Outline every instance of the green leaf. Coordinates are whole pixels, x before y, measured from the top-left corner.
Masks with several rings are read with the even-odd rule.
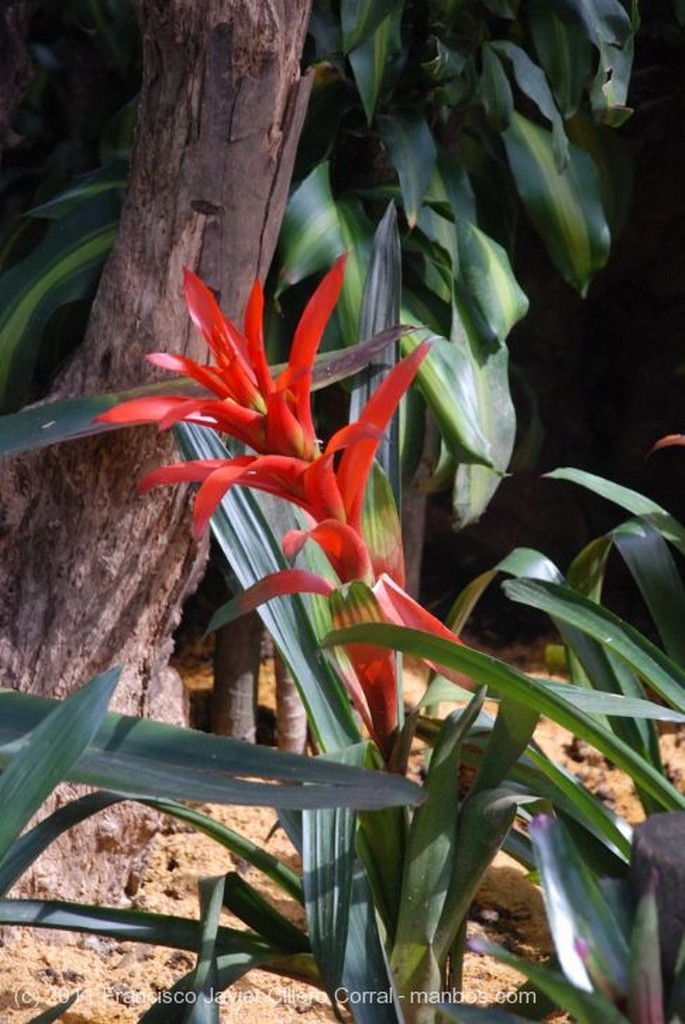
[[[541,68],[536,65],[522,48],[511,42],[499,39],[490,44],[496,53],[505,57],[511,64],[517,84],[521,90],[536,106],[540,112],[552,125],[552,143],[556,169],[561,173],[567,165],[569,157],[568,144],[563,121],[555,102],[545,75]]]
[[[382,87],[388,71],[401,51],[401,38],[400,33],[402,13],[402,3],[395,6],[379,24],[371,35],[348,55],[354,77],[369,125],[372,123]]]
[[[120,675],[120,669],[113,669],[96,677],[66,700],[53,706],[51,712],[16,743],[10,755],[4,757],[4,770],[0,778],[0,805],[3,809],[0,821],[0,868],[14,841],[30,819],[57,784],[69,776],[74,766],[93,739],[101,724]]]
[[[663,984],[657,902],[655,891],[658,883],[655,877],[640,898],[636,908],[631,940],[629,969],[628,1000],[628,1011],[630,1019],[651,1024],[665,1024]]]
[[[506,128],[509,124],[514,105],[513,95],[509,81],[501,61],[491,44],[485,43],[481,49],[482,71],[478,91],[478,96],[482,103],[487,117],[495,129],[500,131]]]
[[[343,52],[347,54],[362,44],[391,13],[401,11],[403,7],[403,0],[377,0],[372,4],[364,0],[341,0],[340,10],[343,38]]]
[[[652,500],[630,489],[584,471],[570,468],[561,468],[546,474],[548,478],[570,481],[586,488],[645,520],[680,551],[685,555],[685,528],[664,509]]]
[[[202,926],[200,922],[176,916],[152,913],[136,910],[94,906],[72,902],[7,899],[0,901],[0,923],[89,933],[128,941],[167,946],[171,948],[196,951],[201,940]],[[279,956],[282,952],[250,933],[220,925],[217,934],[217,949],[222,955],[230,952],[255,955],[265,960]]]
[[[580,29],[564,23],[556,15],[546,0],[531,0],[531,13],[529,25],[539,60],[550,82],[556,101],[563,116],[569,118],[576,112],[580,104],[583,90],[591,72],[592,46],[587,37]]]
[[[103,263],[113,244],[119,219],[119,205],[110,191],[82,204],[51,226],[42,241],[27,257],[0,276],[0,408],[10,412],[19,407],[29,393],[32,375],[46,324],[57,308],[92,294]]]
[[[667,545],[660,534],[647,523],[632,521],[613,531],[611,536],[632,575],[649,610],[667,653],[672,660],[679,664],[685,664],[685,638],[683,634],[683,623],[685,619],[685,587]]]
[[[302,813],[303,843],[302,849],[304,893],[311,947],[331,1000],[335,1003],[335,993],[340,987],[343,975],[348,934],[355,856],[356,816],[348,809],[336,809]],[[339,752],[335,759],[345,763],[361,763],[362,751],[352,748],[347,752]]]
[[[457,215],[456,230],[460,261],[458,272],[455,271],[456,291],[461,307],[467,310],[470,319],[481,340],[483,354],[493,355],[497,352],[496,340],[503,344],[512,328],[528,313],[529,303],[527,297],[516,280],[508,255],[500,245],[468,220]]]
[[[52,1022],[61,1020],[64,1014],[78,999],[80,993],[77,991],[66,1000],[44,1011],[31,1019],[27,1024],[52,1024]]]
[[[4,894],[38,857],[60,834],[94,814],[121,801],[122,797],[115,794],[103,792],[95,792],[68,803],[15,840],[0,864],[0,894]]]
[[[362,300],[359,327],[360,337],[369,336],[398,323],[400,319],[401,275],[401,250],[395,206],[389,203],[377,229]],[[370,361],[355,383],[350,397],[349,422],[357,421],[371,396],[398,360],[399,348],[396,344],[392,349],[388,348],[378,357]],[[378,448],[377,461],[388,479],[397,507],[401,505],[401,477],[399,431],[399,419],[396,413]]]
[[[541,816],[533,820],[530,829],[544,894],[548,917],[558,959],[567,978],[580,989],[594,988],[612,1001],[617,1001],[625,993],[628,979],[629,946],[622,927],[611,904],[559,822],[548,816]]]
[[[685,798],[637,753],[589,716],[542,683],[493,658],[459,644],[435,637],[431,634],[395,626],[366,624],[333,632],[322,641],[325,646],[346,645],[350,643],[365,643],[401,650],[438,665],[444,670],[453,671],[487,685],[489,693],[500,698],[508,697],[550,718],[585,740],[630,775],[635,783],[658,800],[664,809],[685,809]]]
[[[25,215],[27,217],[57,220],[70,213],[93,197],[112,191],[122,193],[126,189],[128,165],[122,161],[118,161],[76,178],[72,185],[61,191],[45,202],[28,210]]]
[[[569,162],[561,174],[555,165],[551,134],[514,112],[509,128],[502,134],[516,186],[529,218],[542,239],[553,261],[564,277],[584,295],[594,274],[607,262],[610,244],[610,232],[601,202],[599,174],[590,156],[573,145],[569,145]]]
[[[156,722],[108,712],[90,745],[64,777],[70,781],[112,789],[141,798],[187,799],[197,802],[249,804],[279,807],[364,806],[368,807],[410,803],[420,799],[421,789],[403,778],[374,772],[372,787],[368,771],[347,765],[334,765],[321,758],[304,757]],[[25,735],[40,724],[59,701],[0,690],[0,767],[5,767],[21,749]],[[253,779],[272,780],[261,784]]]
[[[223,904],[225,908],[241,920],[250,929],[275,946],[293,953],[311,953],[310,943],[306,935],[287,918],[276,909],[257,889],[242,878],[236,871],[228,873],[225,877]]]
[[[464,802],[459,815],[457,838],[454,849],[452,874],[434,943],[437,956],[443,964],[449,953],[455,959],[454,943],[460,930],[465,923],[469,909],[483,878],[485,872],[500,849],[515,817],[518,805],[531,799],[504,787],[471,794]]]
[[[118,392],[77,398],[42,404],[0,418],[0,455],[11,455],[38,449],[52,444],[121,429],[119,424],[92,423],[94,418],[121,402],[140,397],[169,393],[194,395],[205,394],[204,389],[191,378],[174,377]],[[312,384],[313,390],[321,389],[356,374],[406,332],[409,328],[393,327],[364,342],[333,352],[320,354],[315,361]],[[286,364],[277,364],[271,368],[276,377]]]
[[[391,957],[391,965],[396,982],[403,993],[439,990],[444,965],[440,963],[434,948],[434,941],[444,908],[446,896],[455,867],[455,850],[459,809],[458,776],[462,744],[481,711],[485,690],[478,692],[464,710],[450,714],[443,723],[432,752],[425,784],[426,799],[414,815],[410,828],[404,862],[398,921]]]
[[[437,157],[437,149],[433,136],[425,119],[417,114],[408,112],[391,115],[385,115],[377,119],[378,129],[389,154],[390,160],[399,177],[404,209],[409,226],[414,227],[417,222],[421,205],[432,177]]]
[[[363,866],[358,859],[354,868],[349,919],[348,942],[344,960],[343,985],[349,1001],[356,1000],[353,1005],[355,1024],[403,1024],[404,1019],[400,1009],[400,1003],[379,933],[374,901]],[[376,999],[364,999],[363,993],[375,993]]]
[[[199,880],[200,900],[200,915],[201,933],[197,951],[198,957],[193,979],[193,999],[189,1001],[184,1020],[186,1024],[220,1024],[219,1005],[213,995],[217,990],[218,982],[217,959],[217,943],[220,913],[222,909],[225,878],[221,876],[216,878],[207,878]]]
[[[645,681],[656,692],[674,709],[685,713],[685,671],[635,629],[607,610],[567,588],[555,584],[524,580],[506,581],[502,586],[511,599],[542,610],[588,634],[629,664]]]
[[[280,290],[332,265],[345,248],[330,181],[330,166],[328,162],[322,162],[295,189],[288,200],[279,237],[279,249],[282,261]]]
[[[470,942],[472,951],[488,955],[520,972],[559,1007],[572,1016],[572,1020],[578,1024],[631,1024],[602,993],[588,991],[580,988],[555,971],[510,953],[501,946],[479,938]],[[471,1018],[464,1017],[465,1024],[469,1024]]]

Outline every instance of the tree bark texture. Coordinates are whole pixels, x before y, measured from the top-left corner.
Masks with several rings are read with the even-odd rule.
[[[137,0],[144,55],[141,103],[129,185],[117,241],[102,278],[84,343],[57,384],[53,398],[119,389],[148,379],[142,359],[148,351],[168,349],[205,361],[207,351],[190,326],[182,295],[182,266],[194,268],[217,293],[225,313],[239,320],[254,276],[265,274],[274,250],[308,93],[309,80],[300,78],[299,61],[308,22],[309,3],[294,0]],[[200,578],[204,555],[190,536],[189,494],[178,488],[158,488],[141,499],[134,484],[146,470],[175,458],[170,437],[139,427],[83,442],[73,442],[3,464],[0,503],[0,681],[23,691],[62,696],[84,684],[92,675],[117,662],[125,667],[113,707],[126,713],[182,721],[181,685],[167,665],[183,598]],[[97,827],[81,826],[79,838],[66,841],[59,864],[54,857],[33,876],[44,875],[42,889],[83,897],[82,880],[87,877],[89,893],[106,894],[115,878],[125,882],[125,864],[148,831],[145,821],[113,815],[107,827],[107,857],[98,857]]]

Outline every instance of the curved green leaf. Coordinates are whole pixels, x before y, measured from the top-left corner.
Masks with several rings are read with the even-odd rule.
[[[387,16],[396,11],[401,12],[405,0],[374,0],[373,4],[365,0],[341,0],[340,9],[344,53],[348,53],[365,42],[384,20]]]
[[[609,611],[566,587],[551,583],[527,580],[505,581],[503,587],[511,599],[539,609],[589,635],[629,664],[641,678],[673,708],[685,714],[685,671],[634,628]]]
[[[0,751],[0,758],[4,763],[4,769],[0,778],[0,869],[15,839],[57,784],[70,776],[75,764],[92,741],[100,726],[121,673],[121,669],[113,669],[96,677],[64,701],[52,705],[50,712],[25,735],[19,735],[10,753],[6,743]]]
[[[10,411],[19,407],[27,396],[45,325],[58,307],[88,296],[93,291],[105,259],[113,244],[119,220],[119,203],[109,190],[78,206],[51,226],[40,244],[25,258],[0,276],[0,408]]]
[[[88,748],[63,778],[116,791],[142,799],[166,798],[215,803],[253,804],[263,806],[303,807],[342,806],[374,807],[415,802],[421,798],[421,789],[404,778],[343,765],[334,765],[321,758],[308,758],[148,720],[108,712]],[[0,767],[7,766],[23,745],[25,735],[42,723],[50,711],[59,706],[59,701],[0,690]]]
[[[349,61],[369,125],[372,123],[379,97],[388,69],[401,51],[401,38],[400,34],[402,11],[402,3],[394,7],[378,25],[371,35],[362,43],[349,53]],[[367,4],[367,11],[373,5]]]
[[[569,161],[561,174],[556,168],[551,134],[515,112],[503,137],[515,183],[529,218],[542,239],[550,256],[564,277],[584,295],[593,275],[607,262],[610,244],[610,232],[602,205],[599,176],[591,157],[577,146],[569,145]]]
[[[377,119],[377,126],[389,154],[391,162],[399,177],[404,209],[410,227],[416,226],[421,206],[432,177],[437,157],[437,149],[435,141],[428,125],[424,118],[415,113],[399,113],[394,115],[385,115]]]
[[[395,626],[366,624],[333,632],[322,641],[325,646],[346,645],[350,643],[365,643],[401,650],[486,685],[493,696],[508,697],[550,718],[588,742],[631,776],[636,785],[644,788],[665,809],[685,809],[685,797],[635,751],[575,705],[571,694],[565,699],[544,684],[493,658],[459,644],[438,638],[430,634]]]
[[[560,468],[545,475],[549,478],[570,481],[586,488],[645,520],[680,551],[685,555],[685,528],[662,507],[655,502],[635,491],[585,471],[569,468]]]

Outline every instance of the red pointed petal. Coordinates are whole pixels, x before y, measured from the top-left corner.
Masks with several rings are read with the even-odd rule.
[[[429,343],[423,342],[408,356],[396,365],[385,378],[368,401],[359,419],[358,423],[381,430],[386,429],[402,397],[411,384],[421,363],[429,351]],[[337,475],[340,489],[345,505],[348,521],[361,529],[361,512],[364,492],[368,476],[379,442],[370,440],[357,443],[346,448],[341,460]]]
[[[386,617],[386,621],[396,625],[401,625],[414,629],[432,633],[441,638],[460,644],[461,640],[445,625],[411,597],[388,576],[383,574],[373,587],[373,592]]]
[[[355,531],[345,524],[331,519],[319,523],[309,531],[290,530],[283,538],[282,545],[287,558],[292,558],[309,538],[320,546],[326,555],[339,580],[343,583],[360,580],[370,584],[373,578],[370,557],[362,538]]]
[[[302,458],[313,458],[319,451],[313,452],[306,444],[301,425],[293,414],[288,405],[286,397],[282,392],[274,391],[268,398],[266,420],[266,440],[265,449],[273,453],[295,456]]]
[[[93,422],[99,422],[117,424],[128,424],[132,425],[159,421],[180,404],[188,403],[188,396],[158,396],[135,399],[123,402],[109,410],[95,417]]]
[[[461,640],[446,626],[408,595],[387,576],[382,576],[374,586],[373,591],[388,621],[393,624],[427,632],[456,644],[462,644]],[[473,684],[471,678],[426,658],[426,665],[462,687],[471,688]]]
[[[266,359],[263,334],[264,298],[263,290],[259,281],[255,281],[250,294],[245,315],[245,334],[249,359],[256,375],[260,391],[265,399],[274,388],[272,376]]]
[[[187,306],[192,319],[215,356],[221,373],[235,400],[246,407],[263,405],[257,384],[257,380],[249,359],[246,341],[232,322],[223,315],[212,293],[198,277],[185,267],[184,272],[184,286]]]
[[[289,387],[295,396],[296,414],[306,437],[311,443],[315,443],[315,433],[311,410],[311,375],[315,357],[325,327],[337,302],[342,287],[347,255],[343,254],[322,280],[307,304],[297,327],[291,348],[288,367],[277,383],[277,387]]]
[[[370,644],[349,644],[343,649],[349,658],[364,693],[373,724],[373,733],[380,748],[385,754],[389,753],[391,737],[397,726],[397,690],[396,663],[394,652]],[[335,629],[367,622],[387,622],[386,617],[373,591],[363,584],[355,583],[345,593],[338,591],[331,596],[331,614]]]
[[[239,481],[247,470],[243,458],[228,461],[205,478],[199,490],[195,500],[193,519],[193,533],[197,540],[208,526],[211,518],[222,499],[232,486]],[[255,461],[252,457],[244,457],[249,460],[248,464]]]
[[[170,410],[159,422],[159,430],[166,429],[181,421],[189,422],[212,427],[259,451],[264,449],[264,433],[263,416],[252,409],[247,409],[232,402],[186,400],[185,404],[179,404]]]
[[[294,594],[311,593],[328,597],[334,589],[333,585],[323,577],[310,571],[298,569],[286,569],[267,575],[220,608],[211,623],[210,629],[216,629],[256,609],[263,604],[275,598]]]
[[[204,481],[212,473],[226,464],[226,460],[216,459],[212,460],[192,460],[157,468],[144,476],[138,483],[138,490],[143,494],[156,485],[175,484],[186,482],[197,483]]]
[[[147,361],[164,369],[178,372],[195,380],[214,394],[223,399],[231,396],[231,390],[219,372],[213,367],[203,366],[194,361],[182,356],[168,353],[153,353],[146,356]]]
[[[673,435],[668,435],[662,438],[654,444],[650,451],[650,453],[669,446],[685,446],[685,435],[679,434],[671,434]]]
[[[302,478],[302,484],[308,507],[316,520],[335,519],[344,522],[346,517],[344,505],[333,466],[332,454],[324,454],[308,465]]]

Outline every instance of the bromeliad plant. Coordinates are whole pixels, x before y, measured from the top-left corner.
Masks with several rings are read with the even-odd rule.
[[[270,493],[294,505],[305,514],[305,526],[288,530],[282,538],[283,553],[292,562],[310,540],[325,554],[329,566],[320,574],[307,569],[286,568],[257,582],[215,618],[214,626],[274,598],[295,593],[313,593],[330,599],[332,622],[339,627],[363,620],[414,626],[454,640],[453,634],[406,593],[400,523],[392,496],[379,479],[375,487],[376,507],[364,509],[376,451],[402,397],[429,351],[425,342],[395,366],[370,397],[357,421],[336,431],[322,449],[316,435],[311,405],[311,383],[315,356],[326,323],[342,287],[345,257],[340,258],[310,299],[297,328],[286,368],[275,378],[267,365],[262,328],[263,291],[256,282],[247,305],[244,334],[221,313],[209,289],[190,271],[185,272],[185,295],[190,315],[216,358],[216,366],[204,367],[186,358],[162,353],[148,357],[154,364],[190,377],[213,393],[213,398],[176,395],[135,398],[97,417],[99,422],[118,425],[156,421],[162,430],[181,422],[209,427],[249,446],[254,454],[188,461],[154,470],[140,482],[141,491],[160,484],[191,482],[202,484],[195,499],[194,530],[199,537],[225,494],[236,485]],[[394,655],[380,648],[351,644],[337,662],[353,704],[384,757],[390,760],[398,728],[398,687]]]
[[[532,963],[493,943],[479,940],[472,943],[474,952],[487,953],[522,973],[534,987],[548,999],[551,1006],[570,1014],[578,1024],[679,1024],[685,1011],[685,944],[680,950],[674,975],[665,986],[662,970],[657,900],[658,877],[654,875],[643,892],[637,895],[626,880],[598,879],[589,869],[560,822],[542,814],[531,823],[531,835],[559,968]],[[519,1024],[524,1018],[508,1012],[445,1007],[447,1016],[465,1024]]]
[[[460,645],[455,634],[406,593],[399,520],[390,487],[375,459],[382,437],[419,366],[432,358],[429,345],[423,342],[388,372],[354,420],[323,444],[317,439],[310,402],[315,352],[343,282],[343,257],[325,277],[306,308],[296,332],[288,364],[276,375],[266,363],[261,322],[263,299],[259,284],[252,291],[242,332],[222,315],[209,290],[189,272],[184,283],[190,314],[215,355],[216,365],[205,367],[167,354],[150,357],[157,366],[187,375],[206,390],[205,395],[157,394],[128,401],[97,417],[107,426],[152,422],[179,430],[182,454],[190,460],[155,470],[141,481],[141,489],[178,482],[198,483],[193,525],[198,536],[210,521],[245,590],[213,617],[213,628],[258,606],[300,686],[315,737],[329,756],[347,760],[359,735],[355,725],[339,727],[351,700],[373,742],[364,755],[368,764],[403,772],[420,713],[417,708],[404,719],[396,651],[410,650],[443,674],[431,686],[424,701],[457,700],[463,706],[441,722],[423,720],[420,727],[434,747],[426,778],[424,804],[413,813],[393,808],[357,816],[339,810],[281,815],[304,863],[304,893],[312,948],[325,986],[334,999],[339,984],[367,986],[372,964],[378,989],[394,993],[390,1009],[357,1005],[356,1019],[433,1021],[436,1010],[428,994],[459,985],[467,911],[485,868],[505,840],[518,856],[531,861],[526,834],[508,832],[517,815],[525,819],[527,803],[552,802],[598,860],[624,871],[629,851],[629,830],[530,743],[540,711],[559,720],[631,771],[664,810],[684,805],[677,791],[599,722],[596,714],[672,717],[643,701],[608,696],[590,703],[563,687],[544,684]],[[315,634],[309,657],[320,663],[322,644],[330,653],[328,693],[313,693],[293,637],[283,630],[279,613],[299,604]],[[258,574],[240,555],[245,543],[270,545],[264,514],[280,539]],[[483,713],[484,688],[473,696],[453,684],[478,679],[500,703],[496,722]],[[226,449],[217,433],[226,432],[251,451]],[[458,775],[461,764],[473,768],[471,784],[460,790]]]

